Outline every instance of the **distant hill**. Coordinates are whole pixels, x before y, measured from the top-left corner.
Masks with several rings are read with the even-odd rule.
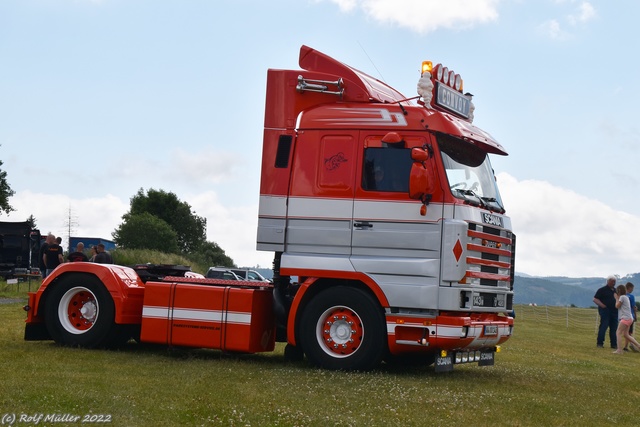
[[[596,305],[593,302],[593,297],[597,289],[605,284],[606,278],[596,278],[592,277],[582,278],[574,278],[554,276],[546,277],[536,277],[517,274],[514,283],[514,290],[515,294],[514,299],[514,304],[527,304],[534,303],[538,305],[567,306],[573,305],[579,307],[591,307]],[[640,273],[635,273],[618,279],[618,284],[623,284],[627,282],[631,282],[635,284],[637,289],[640,285]]]

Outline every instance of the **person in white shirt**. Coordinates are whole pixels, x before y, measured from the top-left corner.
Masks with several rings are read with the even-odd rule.
[[[626,294],[627,293],[625,285],[617,285],[615,296],[616,302],[615,306],[618,310],[618,327],[616,332],[617,338],[617,350],[612,353],[617,354],[624,354],[623,348],[626,346],[624,345],[623,338],[633,347],[637,350],[640,350],[640,345],[629,332],[630,327],[633,323],[633,314],[629,298]]]

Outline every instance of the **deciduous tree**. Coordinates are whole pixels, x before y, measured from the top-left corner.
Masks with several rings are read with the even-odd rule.
[[[232,258],[226,255],[225,251],[217,244],[215,242],[207,241],[202,244],[198,252],[192,255],[193,258],[201,264],[210,266],[217,266],[234,267],[235,265]]]
[[[15,209],[10,205],[9,200],[15,193],[11,188],[7,180],[7,174],[5,170],[0,169],[0,215],[3,211],[6,214],[8,214]],[[0,167],[4,164],[0,159]]]
[[[163,220],[147,212],[143,212],[137,215],[127,214],[123,216],[124,221],[120,225],[112,234],[114,240],[118,246],[129,249],[147,249],[156,250],[167,253],[179,253],[177,234],[170,225]]]
[[[150,214],[164,221],[176,232],[177,236],[179,249],[185,253],[191,253],[196,252],[202,243],[206,241],[206,219],[199,216],[193,211],[188,203],[180,201],[174,193],[161,190],[149,189],[145,195],[144,189],[140,189],[136,195],[131,198],[131,202],[130,215],[138,215],[145,212]]]

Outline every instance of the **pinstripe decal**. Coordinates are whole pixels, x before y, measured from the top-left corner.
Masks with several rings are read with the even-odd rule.
[[[224,322],[226,323],[251,325],[251,313],[239,312],[227,312],[216,310],[203,310],[179,308],[175,308],[151,306],[143,306],[142,318],[147,318],[195,321],[218,323]]]

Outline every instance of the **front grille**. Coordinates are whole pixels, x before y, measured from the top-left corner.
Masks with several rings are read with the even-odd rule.
[[[506,287],[512,290],[513,274],[512,264],[514,257],[514,247],[515,237],[510,231],[475,223],[470,223],[468,229],[469,242],[467,246],[467,259],[468,269],[466,277],[483,286]]]

